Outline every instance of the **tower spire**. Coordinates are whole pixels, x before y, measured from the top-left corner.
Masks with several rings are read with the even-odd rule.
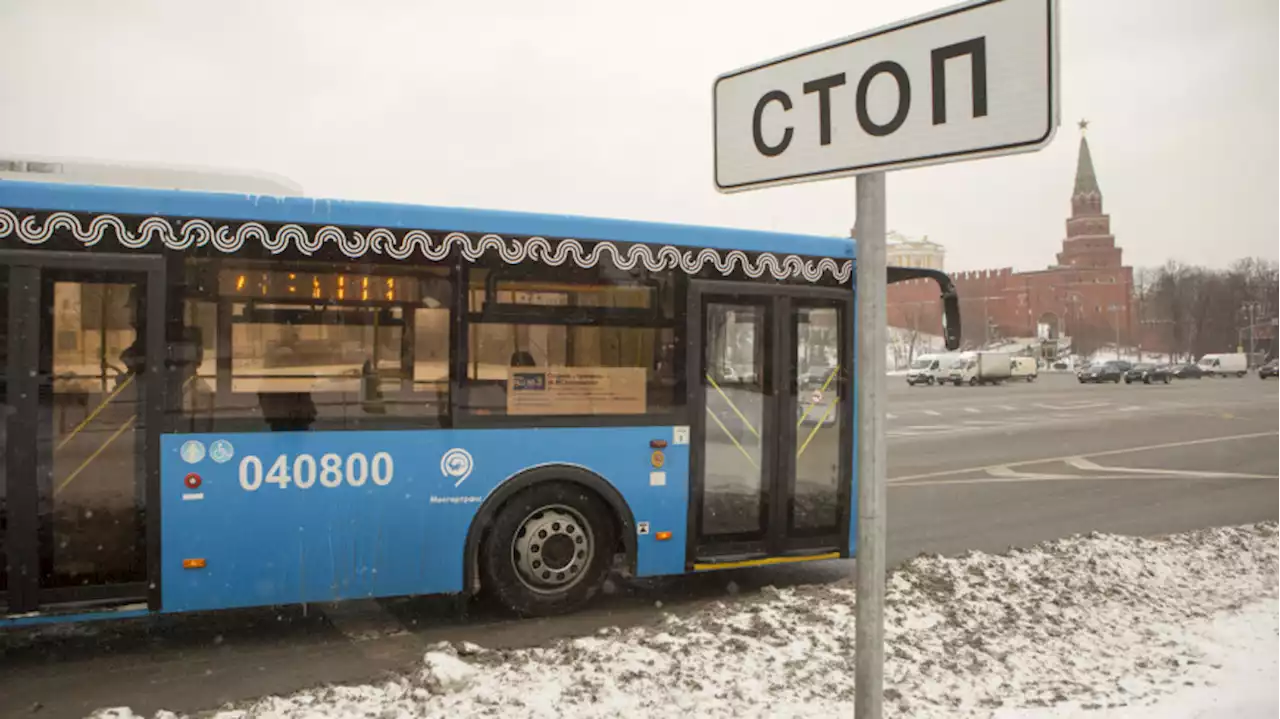
[[[1078,196],[1092,193],[1097,195],[1101,195],[1087,140],[1085,136],[1089,121],[1083,119],[1078,123],[1081,133],[1073,196]]]

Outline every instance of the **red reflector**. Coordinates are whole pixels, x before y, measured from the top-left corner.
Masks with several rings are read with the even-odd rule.
[[[661,449],[665,448],[669,445],[666,440],[658,439],[654,439],[649,442],[650,447],[654,449]]]
[[[188,473],[184,479],[184,483],[187,488],[193,490],[198,489],[202,483],[202,479],[197,473]]]

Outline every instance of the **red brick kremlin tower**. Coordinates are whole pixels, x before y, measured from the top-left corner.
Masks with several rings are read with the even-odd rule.
[[[1084,133],[1088,122],[1080,121],[1081,134],[1075,178],[1071,196],[1071,212],[1055,263],[1043,270],[1015,273],[1009,267],[952,273],[961,299],[964,344],[974,347],[1012,337],[1056,340],[1064,335],[1072,338],[1072,351],[1087,353],[1105,344],[1115,344],[1118,332],[1121,344],[1128,344],[1131,333],[1132,268],[1124,265],[1110,225],[1110,217],[1103,212],[1103,199],[1091,151]],[[921,280],[893,285],[888,290],[889,325],[935,334],[940,326],[936,284]]]

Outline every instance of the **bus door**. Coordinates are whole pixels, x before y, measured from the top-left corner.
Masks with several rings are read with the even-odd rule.
[[[158,538],[158,512],[147,512],[158,503],[157,462],[162,409],[160,384],[165,373],[152,358],[163,358],[163,266],[161,258],[0,249],[0,510],[0,614],[150,601],[154,607],[159,595],[149,588],[149,566],[158,561],[158,548],[148,537]]]
[[[756,563],[836,556],[848,551],[852,482],[851,334],[852,294],[848,289],[775,286],[696,281],[690,293],[690,330],[691,450],[690,562],[698,570]]]

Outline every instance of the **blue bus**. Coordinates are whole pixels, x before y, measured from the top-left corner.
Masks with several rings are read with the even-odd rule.
[[[597,593],[610,571],[651,576],[851,556],[854,551],[852,240],[835,238],[509,212],[44,182],[0,181],[0,420],[0,622],[7,625],[424,594],[487,592],[520,615],[573,611]],[[892,267],[889,280],[931,279],[939,284],[949,344],[960,332],[954,287],[942,272]]]

